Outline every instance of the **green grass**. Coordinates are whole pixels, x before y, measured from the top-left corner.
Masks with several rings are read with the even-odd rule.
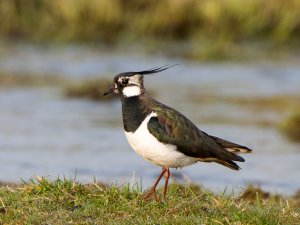
[[[26,183],[15,186],[8,185],[0,187],[0,224],[269,224],[297,224],[300,220],[299,202],[292,198],[288,199],[267,194],[261,190],[249,187],[238,196],[212,193],[194,185],[184,185],[174,184],[170,185],[166,199],[159,202],[141,200],[142,193],[138,186],[131,188],[129,184],[107,186],[99,184],[83,184],[67,179],[57,179],[51,182],[44,178],[38,177]],[[163,199],[159,190],[159,199]]]

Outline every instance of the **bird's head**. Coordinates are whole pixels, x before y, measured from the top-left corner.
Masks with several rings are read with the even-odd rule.
[[[165,66],[137,72],[127,72],[118,74],[114,77],[113,84],[113,85],[106,90],[103,95],[107,95],[113,93],[121,95],[126,98],[138,96],[145,92],[145,90],[143,84],[143,79],[144,75],[148,75],[160,72],[165,70],[176,65],[171,65],[173,66]]]

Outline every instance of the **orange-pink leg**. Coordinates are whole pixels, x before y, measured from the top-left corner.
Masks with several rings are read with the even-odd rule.
[[[170,176],[170,172],[168,167],[164,174],[165,180],[164,190],[163,194],[164,192],[164,198],[166,195],[167,191],[168,181]]]
[[[149,191],[144,197],[143,195],[143,200],[145,200],[149,198],[149,197],[153,197],[154,200],[157,201],[157,199],[155,191],[156,187],[164,174],[168,171],[169,174],[169,169],[162,167],[162,171],[158,177],[154,184]],[[166,188],[167,184],[167,180],[166,180],[165,185],[165,190]],[[165,193],[166,189],[164,192],[164,195]],[[166,176],[165,178],[166,179]]]

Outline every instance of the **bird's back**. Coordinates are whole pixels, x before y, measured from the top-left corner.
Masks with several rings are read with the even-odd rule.
[[[156,113],[158,117],[152,117],[149,122],[148,125],[149,132],[153,135],[160,141],[164,143],[176,145],[178,150],[179,151],[188,156],[199,158],[199,161],[214,161],[220,163],[233,169],[240,169],[233,161],[239,161],[243,162],[245,160],[240,156],[234,154],[240,152],[244,153],[252,151],[248,148],[210,135],[202,131],[180,112],[153,99],[148,104],[151,111]]]

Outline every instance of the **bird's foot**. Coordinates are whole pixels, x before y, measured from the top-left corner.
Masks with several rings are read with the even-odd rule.
[[[157,202],[158,202],[158,200],[154,189],[151,188],[148,193],[147,193],[141,198],[145,201],[149,199],[151,199]]]

